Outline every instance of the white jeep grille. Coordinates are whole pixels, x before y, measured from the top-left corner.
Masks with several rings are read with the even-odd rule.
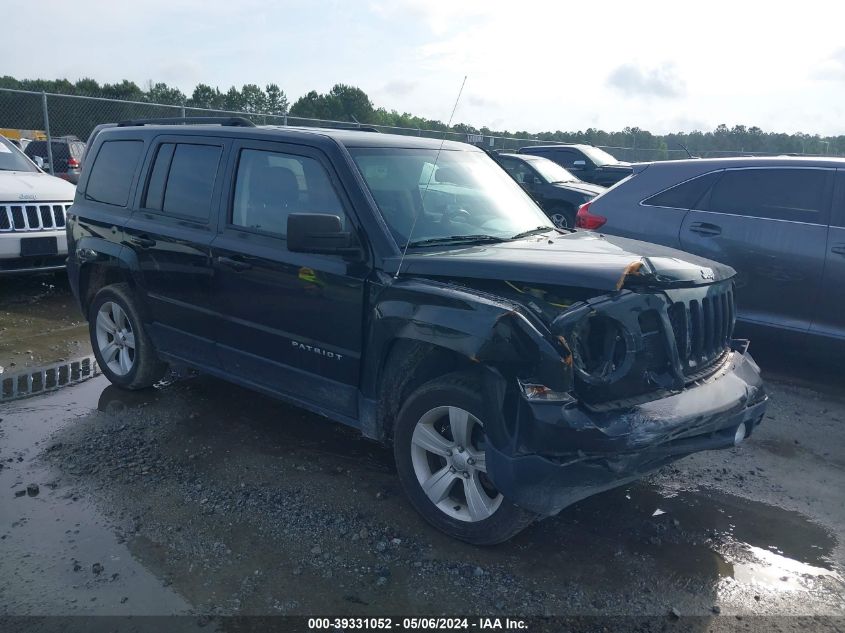
[[[26,204],[0,203],[0,232],[18,232],[39,231],[63,229],[66,223],[67,209],[71,206],[71,202],[47,202],[49,203]]]

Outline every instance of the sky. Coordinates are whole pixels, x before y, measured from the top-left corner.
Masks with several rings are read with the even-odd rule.
[[[377,106],[447,121],[465,74],[468,79],[453,121],[511,131],[582,130],[591,127],[609,130],[637,127],[657,133],[713,129],[717,124],[757,126],[771,132],[845,135],[845,2],[804,0],[800,3],[710,0],[706,2],[605,0],[581,2],[514,0],[236,0],[74,0],[3,0],[4,28],[0,74],[23,78],[93,78],[103,83],[130,79],[141,85],[163,81],[189,94],[200,81],[226,90],[230,85],[278,83],[292,101],[308,91],[327,92],[336,82],[360,86]]]

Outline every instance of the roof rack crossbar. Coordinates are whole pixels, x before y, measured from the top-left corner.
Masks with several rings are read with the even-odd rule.
[[[170,118],[161,118],[135,119],[123,121],[117,124],[118,127],[124,127],[150,125],[176,125],[199,124],[217,124],[222,126],[245,127],[256,127],[254,123],[247,119],[242,117],[172,117]]]

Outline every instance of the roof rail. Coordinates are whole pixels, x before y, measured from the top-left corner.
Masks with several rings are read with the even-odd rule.
[[[118,127],[124,127],[150,125],[176,125],[199,124],[217,124],[223,126],[246,127],[256,127],[254,123],[243,117],[173,117],[169,118],[161,118],[135,119],[123,121],[117,124]]]

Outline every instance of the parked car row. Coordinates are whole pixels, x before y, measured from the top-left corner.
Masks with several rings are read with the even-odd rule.
[[[168,363],[182,364],[291,402],[392,445],[401,485],[422,517],[447,534],[478,545],[495,543],[587,496],[630,481],[693,452],[734,446],[748,437],[764,418],[767,395],[745,342],[734,340],[734,272],[730,267],[658,245],[584,231],[556,228],[522,187],[482,151],[465,144],[352,130],[254,126],[245,120],[185,121],[173,126],[141,121],[103,128],[92,139],[68,220],[68,278],[90,328],[92,348],[107,379],[128,390],[148,387],[162,376]],[[548,165],[530,163],[524,174],[548,174]],[[562,175],[547,175],[550,187]]]
[[[604,191],[605,187],[582,181],[560,165],[543,157],[528,155],[504,153],[499,153],[491,155],[538,203],[558,228],[574,227],[576,212],[579,207]]]
[[[52,138],[50,145],[53,163],[52,168],[53,175],[74,184],[78,182],[84,154],[85,144],[74,136]],[[26,155],[36,161],[42,169],[50,170],[50,152],[48,152],[48,140],[35,140],[28,143],[24,151]]]

